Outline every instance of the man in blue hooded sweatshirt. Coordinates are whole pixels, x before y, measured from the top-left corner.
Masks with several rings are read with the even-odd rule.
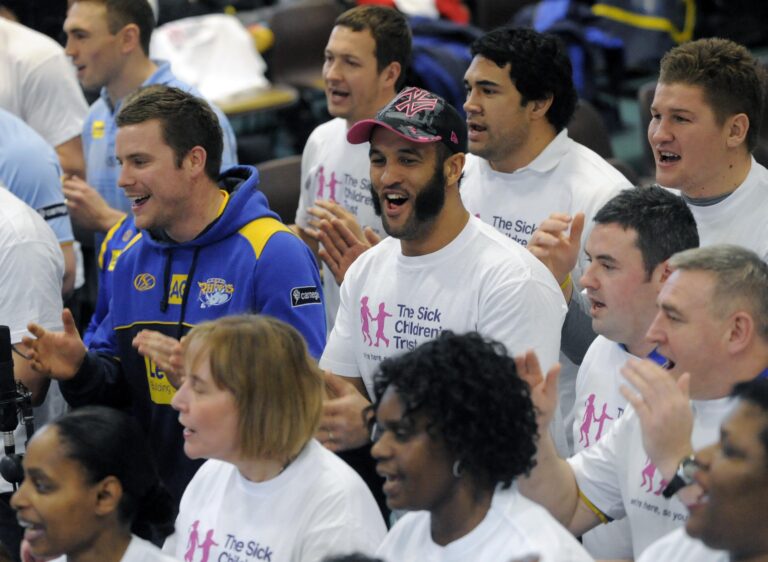
[[[318,358],[324,348],[326,329],[318,269],[309,248],[269,210],[265,196],[257,189],[258,173],[252,166],[233,167],[218,179],[222,145],[221,129],[207,102],[175,88],[158,85],[139,90],[127,98],[117,118],[116,156],[123,166],[118,183],[129,199],[136,226],[142,231],[123,251],[115,266],[110,311],[85,350],[68,311],[64,311],[64,333],[49,332],[36,325],[30,325],[33,367],[61,381],[63,395],[71,406],[98,403],[130,410],[148,433],[164,481],[177,501],[199,464],[184,456],[182,432],[170,403],[175,391],[173,384],[180,358],[180,338],[195,324],[228,315],[247,312],[267,314],[288,322],[304,334],[310,353]]]

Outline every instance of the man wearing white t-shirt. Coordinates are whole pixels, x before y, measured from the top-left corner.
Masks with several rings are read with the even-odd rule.
[[[638,562],[653,562],[667,560],[679,562],[727,562],[734,560],[759,562],[768,558],[768,533],[766,533],[765,508],[768,502],[768,378],[761,377],[735,386],[733,394],[739,401],[732,415],[723,423],[719,442],[696,453],[691,464],[694,484],[680,493],[689,510],[689,517],[685,527],[675,531],[649,546]]]
[[[566,304],[553,278],[531,254],[466,211],[459,195],[467,133],[464,119],[444,99],[419,88],[407,88],[379,112],[376,119],[359,121],[347,134],[351,143],[370,143],[370,169],[374,204],[379,208],[388,237],[357,259],[345,276],[337,319],[319,365],[340,377],[329,377],[329,384],[336,397],[327,401],[318,436],[332,450],[343,450],[369,442],[362,414],[372,393],[373,374],[382,359],[412,349],[448,328],[458,333],[474,330],[504,343],[513,354],[534,347],[549,366],[556,361],[559,347],[559,331]]]
[[[346,140],[347,130],[359,120],[371,118],[395,96],[405,81],[405,69],[411,52],[411,36],[407,21],[398,11],[380,6],[359,6],[345,12],[337,18],[325,50],[325,63],[323,69],[328,112],[335,118],[319,126],[312,132],[303,150],[301,168],[301,194],[295,220],[298,234],[322,258],[326,258],[326,252],[318,243],[319,238],[318,221],[343,218],[363,241],[365,228],[379,237],[384,235],[380,219],[374,209],[371,195],[367,143],[353,145]],[[334,268],[334,261],[323,259],[323,278],[328,330],[332,329],[339,303],[339,284],[344,275]]]
[[[735,244],[752,250],[768,261],[768,171],[754,160],[751,154],[757,144],[763,101],[765,73],[761,65],[745,47],[724,39],[701,39],[675,47],[662,58],[659,81],[651,107],[652,116],[647,135],[656,160],[656,180],[659,185],[679,190],[696,219],[701,246],[723,243]],[[578,230],[582,217],[561,214],[554,215],[542,223],[531,241],[530,249],[545,262],[558,280],[563,284],[577,259],[579,250],[578,235],[567,233],[573,220]],[[570,358],[579,362],[595,334],[589,335],[587,303],[577,292],[571,299],[572,287],[566,283],[564,292],[570,308],[563,330],[563,349]]]
[[[49,390],[46,378],[33,370],[27,357],[29,350],[22,342],[22,336],[28,336],[27,323],[32,320],[50,329],[61,329],[62,298],[61,294],[64,260],[60,246],[53,232],[40,215],[0,184],[0,291],[3,295],[0,301],[0,323],[10,328],[10,342],[17,352],[12,355],[14,377],[21,382],[31,391],[33,404],[43,404],[34,410],[36,427],[53,419],[64,412],[64,403],[56,382]],[[7,503],[12,488],[10,484],[0,477],[0,541],[16,553],[23,533]],[[23,425],[19,425],[14,433],[17,453],[23,452],[27,436]],[[11,357],[5,357],[2,361],[10,361]]]
[[[585,251],[589,264],[580,281],[591,303],[592,326],[599,335],[589,348],[579,369],[576,382],[575,414],[572,429],[575,453],[588,448],[601,439],[627,408],[627,401],[620,392],[622,380],[620,369],[630,357],[642,358],[647,357],[662,365],[667,365],[667,359],[657,352],[655,344],[645,337],[656,314],[656,300],[663,284],[671,272],[666,261],[677,252],[699,246],[694,218],[685,203],[677,196],[657,186],[625,190],[605,204],[595,215]],[[596,559],[632,559],[632,546],[628,522],[624,519],[595,529],[582,537],[583,544]]]
[[[474,42],[471,49],[474,58],[464,77],[469,147],[461,196],[467,210],[509,237],[526,247],[537,226],[553,212],[573,214],[583,212],[589,221],[600,207],[622,189],[633,187],[625,177],[599,155],[568,137],[566,127],[576,108],[577,94],[573,84],[571,63],[564,45],[554,36],[527,29],[500,28],[485,34]],[[560,391],[562,415],[568,425],[574,402],[574,387],[577,368],[563,357]],[[577,263],[570,279],[578,282],[587,264],[583,257]],[[561,454],[566,454],[573,445],[558,444]],[[581,241],[586,242],[591,224],[582,232]]]
[[[734,246],[724,245],[685,251],[674,256],[668,261],[673,271],[658,294],[659,311],[647,334],[662,354],[675,364],[669,372],[652,361],[630,359],[621,371],[629,383],[620,390],[631,405],[599,442],[566,461],[558,458],[546,433],[541,435],[536,465],[529,478],[519,481],[523,493],[546,507],[575,534],[582,534],[602,522],[628,517],[636,559],[650,543],[684,524],[688,511],[673,494],[687,482],[685,468],[692,451],[716,441],[721,422],[733,408],[729,397],[732,385],[764,375],[768,361],[768,266],[753,252]],[[557,377],[550,374],[544,384],[534,363],[536,359],[529,353],[525,362],[541,414],[540,425],[547,422],[554,409]]]

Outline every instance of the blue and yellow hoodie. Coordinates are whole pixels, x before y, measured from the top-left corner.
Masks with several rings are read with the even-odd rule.
[[[326,328],[319,274],[315,260],[308,247],[284,225],[268,207],[265,196],[258,190],[258,171],[249,165],[230,168],[221,178],[220,185],[226,196],[218,218],[193,240],[177,244],[161,234],[144,231],[133,237],[116,262],[112,278],[112,298],[107,316],[93,335],[85,361],[74,378],[60,385],[68,403],[75,407],[87,404],[103,404],[124,409],[133,413],[146,430],[164,482],[178,501],[200,462],[188,460],[183,451],[183,436],[177,413],[169,406],[174,390],[163,373],[150,360],[139,355],[132,346],[133,337],[143,329],[155,330],[179,339],[194,325],[224,316],[247,312],[268,314],[293,325],[304,336],[311,354],[319,358],[325,344]]]

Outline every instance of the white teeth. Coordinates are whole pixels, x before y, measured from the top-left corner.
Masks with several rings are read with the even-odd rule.
[[[26,529],[27,528],[32,528],[34,527],[33,523],[21,519],[17,519],[19,526]]]
[[[146,195],[148,196],[132,197],[131,199],[134,204],[136,204],[144,201],[148,199],[150,195]]]
[[[407,200],[407,197],[401,195],[393,194],[388,194],[385,196],[388,201],[394,202],[398,202]]]

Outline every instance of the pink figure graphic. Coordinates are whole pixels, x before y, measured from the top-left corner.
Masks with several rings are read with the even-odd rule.
[[[370,333],[369,321],[373,319],[368,306],[368,297],[364,296],[361,300],[361,307],[360,311],[361,317],[361,330],[363,335],[363,339],[371,346],[373,343]]]
[[[592,422],[597,420],[595,416],[595,406],[594,408],[595,393],[589,395],[587,401],[585,402],[586,408],[580,428],[580,436],[579,443],[585,442],[584,447],[586,448],[590,446],[589,439],[589,431],[590,431]]]
[[[668,481],[662,478],[658,489],[653,493],[657,496],[661,495],[664,489],[667,487]]]
[[[198,547],[199,540],[199,536],[197,531],[199,523],[199,520],[197,520],[192,523],[189,535],[187,546],[187,551],[185,552],[184,559],[185,562],[194,562],[194,556],[195,552]]]
[[[379,347],[379,343],[382,339],[388,348],[390,342],[388,338],[384,335],[384,331],[385,321],[386,317],[391,317],[392,315],[386,312],[384,308],[385,304],[383,302],[379,304],[378,315],[375,317],[370,318],[377,322],[377,328],[376,335],[377,339],[375,345],[377,347]]]
[[[602,433],[605,421],[609,420],[613,420],[614,418],[606,414],[607,403],[604,403],[602,409],[601,415],[599,418],[595,418],[595,422],[599,423],[598,431],[595,437],[595,441],[599,441]]]
[[[656,467],[648,457],[646,465],[642,473],[642,479],[641,486],[646,486],[647,484],[646,492],[653,492],[653,479],[656,472]]]
[[[317,191],[317,198],[322,199],[324,195],[325,178],[324,171],[324,167],[320,166],[317,171],[316,176],[318,186]]]
[[[332,171],[330,181],[328,185],[330,191],[329,195],[329,199],[334,202],[337,202],[335,195],[336,191],[336,187],[340,182],[336,180],[335,176],[335,172]]]
[[[211,547],[219,545],[213,539],[213,534],[214,530],[210,529],[207,533],[204,541],[199,548],[203,551],[203,555],[200,562],[208,562]]]

